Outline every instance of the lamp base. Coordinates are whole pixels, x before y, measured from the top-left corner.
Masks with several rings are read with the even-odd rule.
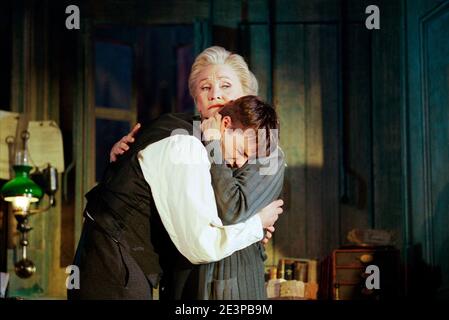
[[[22,259],[16,263],[15,266],[15,272],[18,277],[23,278],[28,278],[32,276],[36,271],[36,267],[32,261],[28,259]]]

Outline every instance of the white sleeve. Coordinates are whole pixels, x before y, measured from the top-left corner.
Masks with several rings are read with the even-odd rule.
[[[153,198],[162,222],[175,246],[190,262],[195,264],[212,262],[220,260],[262,239],[263,235],[263,228],[259,215],[255,215],[243,223],[224,226],[218,216],[215,198],[211,183],[210,166],[206,149],[198,139],[192,136],[184,135],[173,135],[150,145],[138,153],[138,157],[145,179],[150,186]]]

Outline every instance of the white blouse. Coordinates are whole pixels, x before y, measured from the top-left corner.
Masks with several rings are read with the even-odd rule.
[[[193,264],[207,263],[220,260],[262,239],[264,234],[261,220],[258,214],[242,223],[224,226],[218,215],[214,193],[211,183],[210,164],[207,154],[207,150],[199,140],[193,136],[185,135],[173,135],[151,144],[139,152],[138,159],[146,181],[150,186],[153,198],[163,224],[177,249]]]

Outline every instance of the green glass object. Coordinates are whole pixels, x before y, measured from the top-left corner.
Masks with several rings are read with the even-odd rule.
[[[15,172],[15,178],[5,184],[2,188],[0,192],[6,201],[13,202],[16,197],[27,197],[30,202],[37,202],[43,195],[43,191],[34,181],[30,179],[29,174],[32,168],[31,166],[25,165],[14,165],[13,168]]]

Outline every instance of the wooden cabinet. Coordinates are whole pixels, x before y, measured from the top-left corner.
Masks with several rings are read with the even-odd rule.
[[[335,300],[378,300],[393,299],[400,296],[402,285],[400,269],[400,260],[399,251],[391,247],[363,247],[361,248],[347,248],[334,250],[332,255],[331,294],[331,298]],[[379,289],[371,289],[367,288],[366,281],[371,275],[379,277]],[[375,266],[371,268],[376,270],[367,273],[367,266]],[[371,277],[368,283],[373,283]]]

